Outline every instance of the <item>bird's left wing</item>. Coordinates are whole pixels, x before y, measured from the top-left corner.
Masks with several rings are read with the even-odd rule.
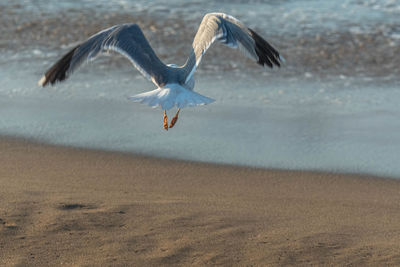
[[[139,26],[135,24],[123,24],[114,26],[99,32],[74,48],[66,54],[48,70],[39,82],[39,85],[45,86],[49,83],[53,85],[54,83],[64,81],[74,71],[81,65],[86,62],[95,59],[101,53],[112,51],[117,52],[128,58],[131,62],[144,76],[157,85],[161,85],[166,84],[168,68],[156,55],[144,35]]]
[[[246,27],[242,22],[231,16],[221,13],[210,13],[205,15],[195,36],[192,46],[192,51],[185,65],[186,75],[186,82],[190,79],[200,62],[202,57],[207,50],[216,40],[232,48],[239,48],[244,54],[253,59],[262,66],[266,65],[272,68],[274,65],[279,67],[283,60],[278,51],[271,46],[271,45],[255,32],[251,29]]]

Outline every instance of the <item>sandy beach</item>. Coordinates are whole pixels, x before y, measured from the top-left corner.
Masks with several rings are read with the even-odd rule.
[[[400,6],[391,0],[291,1],[97,0],[15,0],[0,2],[0,168],[0,266],[337,266],[400,266],[400,89]],[[223,12],[235,17],[268,41],[287,61],[279,68],[263,69],[252,59],[217,42],[209,49],[196,69],[196,92],[216,100],[213,104],[182,111],[175,129],[165,132],[161,127],[162,111],[132,102],[129,97],[155,88],[122,54],[107,53],[79,69],[64,83],[43,88],[36,85],[44,73],[63,55],[94,34],[115,24],[134,23],[139,26],[160,60],[166,64],[184,64],[193,49],[193,39],[204,15],[209,12]],[[170,120],[176,111],[171,109],[168,114]]]
[[[0,266],[52,266],[56,265],[103,266],[146,266],[159,265],[208,266],[212,265],[237,266],[328,265],[379,266],[400,264],[400,181],[359,175],[332,174],[295,171],[266,170],[176,161],[124,154],[38,144],[22,140],[2,138],[0,142]]]

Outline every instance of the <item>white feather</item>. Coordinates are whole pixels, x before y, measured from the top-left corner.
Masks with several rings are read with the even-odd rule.
[[[158,88],[154,90],[136,95],[127,98],[135,102],[139,102],[154,107],[160,106],[163,110],[168,110],[176,106],[178,108],[184,108],[190,106],[205,105],[214,102],[215,100],[204,96],[197,93],[193,91],[187,89],[178,84],[167,84],[162,88]]]

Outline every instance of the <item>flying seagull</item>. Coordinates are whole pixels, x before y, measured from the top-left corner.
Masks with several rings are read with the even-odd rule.
[[[209,104],[214,100],[193,91],[194,85],[193,75],[200,62],[202,57],[207,50],[216,40],[232,48],[238,48],[247,56],[256,61],[259,65],[273,68],[274,65],[279,67],[284,60],[270,44],[254,31],[232,16],[222,13],[209,13],[204,16],[193,41],[191,52],[185,64],[181,66],[170,64],[166,65],[157,57],[140,28],[137,24],[126,24],[116,25],[101,31],[92,36],[84,42],[76,46],[53,65],[37,83],[42,86],[63,81],[81,65],[85,62],[95,59],[99,54],[111,51],[117,52],[128,58],[131,62],[142,74],[156,85],[157,89],[130,97],[129,99],[155,107],[159,106],[164,110],[163,121],[163,126],[165,130],[174,126],[177,121],[180,110],[185,107]],[[166,111],[175,106],[179,109],[169,124]]]

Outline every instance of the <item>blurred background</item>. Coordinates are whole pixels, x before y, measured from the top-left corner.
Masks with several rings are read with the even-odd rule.
[[[41,0],[2,0],[0,6],[0,135],[30,138],[49,143],[129,152],[191,160],[275,168],[320,170],[374,174],[400,177],[400,109],[398,104],[400,99],[400,0],[349,0],[335,1],[285,0],[184,1],[180,0],[133,1],[125,0],[65,0],[61,1]],[[203,15],[209,12],[222,12],[235,16],[270,42],[286,58],[286,64],[279,69],[263,69],[236,50],[228,49],[220,44],[214,44],[204,57],[196,75],[196,91],[216,100],[212,105],[184,109],[175,128],[166,133],[162,128],[162,111],[128,101],[126,97],[154,88],[127,60],[116,54],[103,55],[76,73],[66,82],[53,87],[42,88],[36,85],[41,76],[54,62],[75,45],[101,30],[116,24],[133,22],[139,24],[155,51],[165,63],[183,64],[188,56],[193,38]]]

